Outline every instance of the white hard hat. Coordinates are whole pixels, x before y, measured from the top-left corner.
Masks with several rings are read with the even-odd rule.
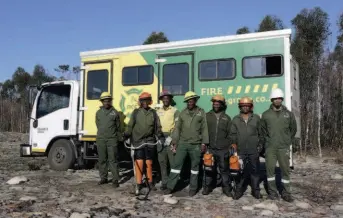
[[[272,90],[270,95],[270,99],[279,98],[284,98],[284,94],[282,90],[278,88],[276,88]]]

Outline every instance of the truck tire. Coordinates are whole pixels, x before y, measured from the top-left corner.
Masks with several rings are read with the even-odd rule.
[[[55,141],[49,151],[48,158],[48,162],[50,166],[51,169],[59,171],[65,171],[69,169],[74,166],[75,160],[75,154],[72,143],[69,140],[65,139],[60,139],[56,141]]]

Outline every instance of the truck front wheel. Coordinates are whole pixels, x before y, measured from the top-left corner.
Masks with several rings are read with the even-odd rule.
[[[60,139],[56,141],[55,141],[52,146],[49,152],[48,157],[48,161],[51,169],[59,171],[65,171],[69,169],[74,166],[75,160],[75,154],[72,143],[69,140],[65,139]]]

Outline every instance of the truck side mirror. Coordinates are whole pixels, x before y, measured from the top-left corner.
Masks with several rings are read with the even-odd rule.
[[[38,126],[38,120],[34,120],[33,124],[33,128],[37,128]]]

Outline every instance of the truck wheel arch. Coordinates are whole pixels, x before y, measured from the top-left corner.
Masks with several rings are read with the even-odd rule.
[[[49,156],[48,155],[52,146],[56,141],[61,139],[70,140],[71,142],[72,147],[73,147],[72,149],[74,150],[75,158],[79,157],[78,156],[78,154],[76,146],[74,142],[70,137],[66,136],[57,136],[53,138],[48,145],[46,150],[45,152],[45,156]]]

